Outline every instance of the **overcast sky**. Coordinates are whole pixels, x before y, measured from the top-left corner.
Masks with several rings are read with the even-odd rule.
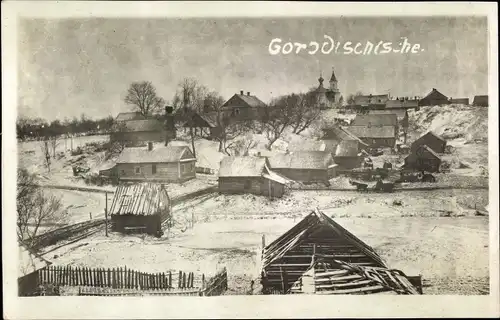
[[[191,77],[228,99],[239,90],[250,91],[265,102],[278,95],[305,91],[312,86],[317,86],[320,72],[328,80],[334,66],[341,93],[346,96],[357,91],[376,94],[389,92],[394,96],[424,96],[434,87],[451,98],[472,97],[477,94],[487,94],[488,47],[486,18],[349,18],[232,19],[111,19],[21,20],[20,25],[18,54],[19,72],[19,115],[49,119],[78,117],[83,113],[92,118],[114,115],[131,109],[123,101],[124,94],[132,81],[150,80],[164,99],[171,100],[179,82],[186,77]],[[419,43],[424,51],[414,54],[359,55],[323,54],[319,51],[314,55],[307,54],[271,55],[268,49],[270,41],[274,38],[305,43],[316,41],[322,44],[325,34],[341,42],[377,41],[399,42],[401,37],[407,37],[410,44]]]

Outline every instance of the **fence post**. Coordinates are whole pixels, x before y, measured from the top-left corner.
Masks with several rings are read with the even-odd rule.
[[[169,271],[169,280],[168,287],[171,288],[172,286],[172,271]]]
[[[182,286],[184,288],[186,288],[186,273],[183,273]]]
[[[182,286],[182,271],[179,271],[178,286],[178,288],[181,288]]]

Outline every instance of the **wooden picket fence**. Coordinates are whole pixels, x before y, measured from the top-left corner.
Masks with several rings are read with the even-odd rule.
[[[198,277],[192,272],[185,272],[181,271],[175,272],[170,271],[159,273],[146,273],[124,268],[115,268],[111,269],[62,266],[49,266],[38,271],[38,284],[41,285],[49,284],[57,286],[68,286],[81,287],[80,294],[85,295],[131,295],[141,292],[145,294],[148,289],[150,294],[161,295],[221,295],[227,288],[227,272],[225,268],[213,277],[205,280],[205,273]],[[96,290],[98,288],[103,290]]]

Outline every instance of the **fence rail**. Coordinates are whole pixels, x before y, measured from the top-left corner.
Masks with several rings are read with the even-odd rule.
[[[57,286],[71,286],[80,287],[79,295],[132,295],[136,294],[173,295],[195,295],[210,296],[222,294],[227,288],[227,272],[225,268],[217,273],[213,278],[206,279],[204,274],[196,275],[192,272],[175,271],[171,271],[159,273],[146,273],[124,268],[94,268],[63,266],[49,266],[38,271],[38,285],[44,285],[49,284]]]
[[[65,240],[74,236],[82,234],[85,232],[89,232],[94,229],[105,225],[105,219],[97,219],[95,220],[87,221],[70,225],[51,231],[42,234],[33,238],[33,249],[39,249],[56,243],[59,241]]]

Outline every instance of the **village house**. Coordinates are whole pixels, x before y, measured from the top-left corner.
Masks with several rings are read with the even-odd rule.
[[[194,131],[194,134],[211,140],[217,137],[221,132],[221,127],[219,122],[217,119],[218,115],[217,112],[213,112],[201,114],[197,112],[193,112],[191,115],[191,121],[187,120],[183,126],[186,129],[192,126]]]
[[[269,158],[270,169],[294,181],[300,182],[311,183],[321,182],[326,183],[336,175],[336,165],[334,162],[332,154],[327,151],[299,151],[286,154],[277,154]]]
[[[401,272],[394,272],[395,277],[398,281],[391,279],[392,274],[386,274],[390,269],[374,249],[355,236],[322,212],[318,210],[314,210],[293,227],[267,246],[263,237],[260,280],[264,294],[317,293],[340,294],[373,293],[385,291],[418,294],[418,290],[410,281],[418,285],[422,285],[420,277],[408,278]],[[378,277],[368,275],[368,273],[377,273]]]
[[[361,95],[354,97],[354,102],[353,107],[354,107],[361,110],[368,109],[384,109],[386,105],[386,104],[389,100],[389,96],[388,94],[384,94],[376,95],[371,94],[367,95]]]
[[[152,235],[161,236],[162,232],[162,225],[172,217],[171,204],[170,199],[166,190],[163,185],[152,183],[140,183],[138,184],[123,184],[118,186],[114,194],[112,202],[109,211],[111,219],[112,230],[115,231],[129,233],[146,233]]]
[[[142,145],[149,141],[165,141],[166,132],[164,124],[160,121],[156,119],[147,119],[145,120],[128,120],[117,123],[113,131],[110,135],[110,142],[113,143],[117,142],[129,146],[135,146]]]
[[[350,133],[349,128],[343,127],[337,125],[333,125],[322,129],[323,134],[321,139],[324,140],[336,140],[337,142],[355,140],[359,142],[359,144],[358,144],[360,148],[368,147],[368,144],[364,143],[360,138],[356,136],[351,132]]]
[[[334,161],[337,165],[336,169],[338,173],[350,170],[361,167],[363,161],[363,157],[360,151],[359,142],[356,140],[344,140],[339,143],[336,147],[334,153]]]
[[[265,119],[268,115],[268,109],[267,105],[254,95],[251,95],[249,91],[245,96],[244,91],[240,91],[240,94],[233,95],[230,99],[225,102],[221,108],[222,113],[224,118],[228,119],[232,122],[249,121],[260,120]]]
[[[330,109],[335,108],[341,106],[343,102],[343,98],[338,87],[338,83],[333,67],[328,89],[323,86],[324,80],[322,76],[318,79],[319,85],[315,92],[316,93],[320,109]]]
[[[404,159],[404,163],[403,168],[407,170],[421,171],[434,172],[439,172],[441,163],[441,158],[436,152],[426,145],[420,145],[417,149],[413,151]]]
[[[410,147],[411,151],[416,151],[419,147],[423,145],[427,145],[429,147],[434,151],[437,153],[444,153],[445,151],[446,145],[447,143],[445,139],[431,131],[429,131],[424,134],[417,139],[412,143]]]
[[[397,122],[401,130],[402,129],[407,129],[409,125],[409,119],[407,110],[403,109],[394,109],[390,110],[386,109],[387,110],[370,110],[368,114],[371,115],[380,115],[395,114],[397,118]]]
[[[394,148],[398,137],[399,127],[397,116],[394,114],[367,114],[365,115],[357,115],[351,124],[348,129],[352,134],[361,139],[364,143],[368,144],[372,147],[387,147]]]
[[[450,103],[450,102],[449,98],[437,90],[437,89],[433,88],[431,92],[426,96],[419,101],[419,106],[427,106],[446,105]]]
[[[51,265],[51,262],[45,259],[28,248],[28,247],[21,243],[19,246],[19,260],[18,267],[19,265],[18,282],[18,296],[28,296],[37,295],[39,290],[39,271]]]
[[[450,101],[451,103],[456,104],[469,105],[469,98],[451,98]]]
[[[227,157],[223,158],[220,164],[218,179],[218,187],[220,193],[233,194],[238,194],[247,193],[271,197],[282,197],[285,191],[285,187],[290,181],[269,169],[269,163],[267,159],[262,157],[257,157],[246,156],[242,157]]]
[[[177,182],[183,182],[192,179],[196,177],[195,168],[196,159],[188,146],[172,146],[168,145],[155,148],[152,142],[149,142],[147,147],[124,148],[117,160],[114,170],[121,181],[154,181]]]
[[[475,106],[488,107],[489,105],[488,99],[488,95],[479,95],[474,97],[473,104]]]

